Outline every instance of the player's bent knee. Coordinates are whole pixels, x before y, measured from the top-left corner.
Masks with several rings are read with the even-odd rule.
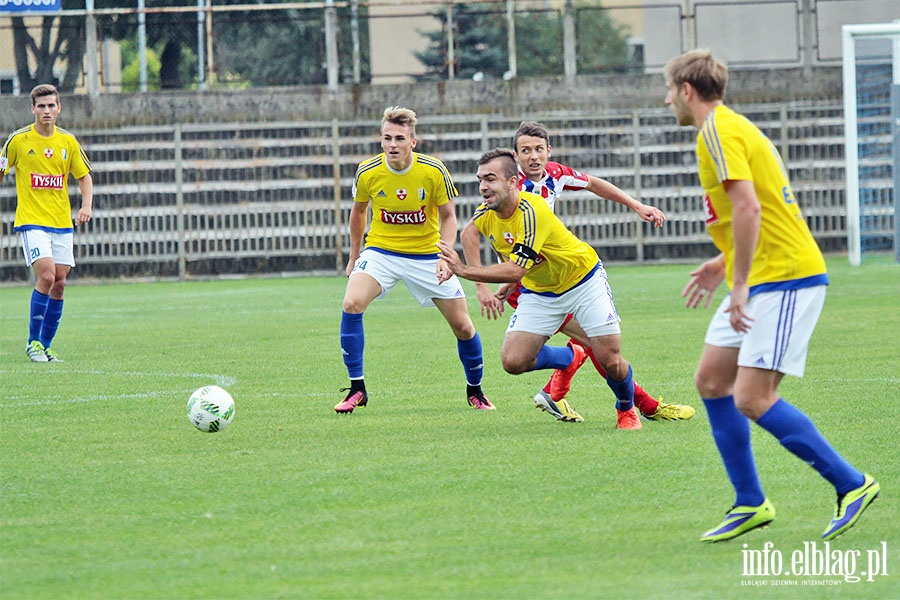
[[[530,371],[530,365],[517,357],[503,356],[501,360],[504,371],[510,374],[515,375],[521,374]]]

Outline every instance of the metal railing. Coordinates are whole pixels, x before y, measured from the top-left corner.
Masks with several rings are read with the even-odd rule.
[[[330,122],[209,125],[192,124],[80,132],[80,138],[93,163],[96,195],[94,219],[75,236],[78,273],[100,276],[153,275],[183,278],[207,274],[296,271],[342,272],[349,243],[346,222],[351,204],[350,190],[357,163],[379,151],[376,121],[334,121]],[[558,214],[577,235],[597,248],[604,259],[657,261],[709,254],[712,249],[705,230],[702,191],[697,182],[694,149],[696,131],[678,126],[667,109],[651,109],[603,114],[530,115],[548,125],[553,135],[554,158],[577,169],[609,180],[646,203],[660,207],[670,219],[662,229],[655,230],[619,205],[585,192],[567,192],[557,206]],[[842,108],[838,103],[802,104],[738,106],[765,131],[784,155],[796,196],[814,235],[825,250],[843,249],[846,235]],[[510,145],[518,120],[494,115],[422,118],[417,150],[443,159],[461,192],[455,204],[461,227],[481,200],[474,175],[477,158],[488,148]],[[15,201],[14,185],[0,186],[0,274],[4,280],[25,277],[18,237],[12,230]]]

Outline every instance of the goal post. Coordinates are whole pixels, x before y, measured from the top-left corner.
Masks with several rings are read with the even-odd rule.
[[[894,23],[849,25],[842,26],[843,59],[844,129],[846,190],[847,241],[850,265],[860,265],[864,250],[888,250],[893,248],[895,259],[900,262],[900,187],[896,177],[900,170],[900,21]]]

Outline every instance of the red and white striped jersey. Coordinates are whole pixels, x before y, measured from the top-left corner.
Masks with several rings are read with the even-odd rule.
[[[588,176],[567,166],[550,160],[546,166],[542,179],[538,182],[534,182],[528,179],[520,168],[519,173],[519,189],[542,196],[553,211],[556,199],[565,190],[576,190],[586,188],[589,184]]]

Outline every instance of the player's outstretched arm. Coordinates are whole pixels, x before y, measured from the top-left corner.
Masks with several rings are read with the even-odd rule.
[[[527,273],[526,269],[512,262],[505,262],[488,266],[476,267],[467,266],[455,250],[443,241],[439,241],[437,245],[442,258],[453,273],[460,277],[476,282],[495,283],[517,282]]]
[[[643,203],[628,194],[610,182],[594,176],[588,176],[589,181],[588,190],[601,197],[623,205],[636,212],[642,220],[652,223],[658,228],[661,228],[666,219],[665,215],[660,209]]]

